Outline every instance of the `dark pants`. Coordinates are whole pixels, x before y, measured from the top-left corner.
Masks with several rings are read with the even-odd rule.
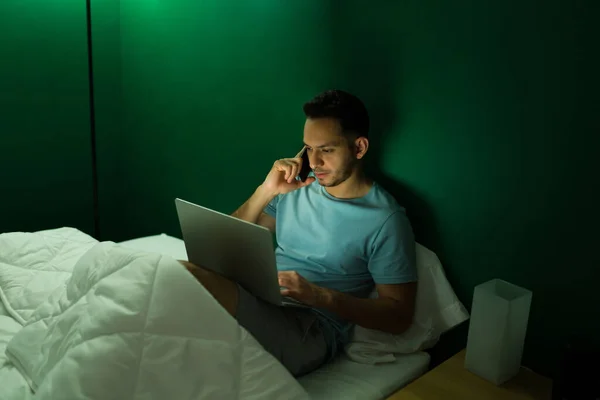
[[[320,367],[327,360],[328,350],[320,320],[310,309],[290,306],[277,306],[255,297],[238,285],[239,293],[239,300],[236,315],[239,324],[245,328],[267,351],[281,362],[293,376],[298,377],[308,373]]]

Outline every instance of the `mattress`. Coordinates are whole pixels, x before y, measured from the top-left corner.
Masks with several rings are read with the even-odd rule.
[[[337,399],[352,400],[375,400],[384,399],[425,373],[428,369],[430,358],[429,354],[424,352],[416,353],[398,356],[395,362],[375,365],[369,365],[357,363],[349,359],[344,353],[334,361],[307,375],[298,379],[299,382],[309,394],[313,400]]]
[[[343,353],[330,363],[311,373],[298,379],[300,383],[310,395],[312,399],[378,400],[383,399],[406,385],[426,372],[429,366],[430,358],[429,354],[424,352],[397,356],[396,362],[373,365],[360,364],[351,360]],[[163,234],[121,242],[122,245],[139,250],[157,252],[170,255],[176,259],[187,260],[187,254],[184,242],[180,239]]]

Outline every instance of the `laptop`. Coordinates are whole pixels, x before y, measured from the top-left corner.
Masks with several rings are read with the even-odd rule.
[[[281,295],[273,243],[272,233],[265,227],[242,220],[181,199],[176,198],[175,203],[189,262],[208,269],[236,282],[253,295],[275,305],[283,305],[306,306],[294,299]]]

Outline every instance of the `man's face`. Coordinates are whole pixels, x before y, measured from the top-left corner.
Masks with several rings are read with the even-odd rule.
[[[326,118],[310,119],[306,120],[304,131],[304,142],[307,147],[307,152],[311,167],[313,170],[317,179],[322,186],[329,187],[333,187],[338,185],[345,181],[354,173],[357,163],[357,159],[353,150],[354,148],[348,140],[342,133],[341,128],[338,121],[332,118]]]

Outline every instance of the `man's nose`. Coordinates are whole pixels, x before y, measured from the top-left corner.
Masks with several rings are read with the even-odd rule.
[[[318,152],[314,151],[313,153],[309,155],[310,168],[315,169],[323,164],[322,159],[318,154]]]

